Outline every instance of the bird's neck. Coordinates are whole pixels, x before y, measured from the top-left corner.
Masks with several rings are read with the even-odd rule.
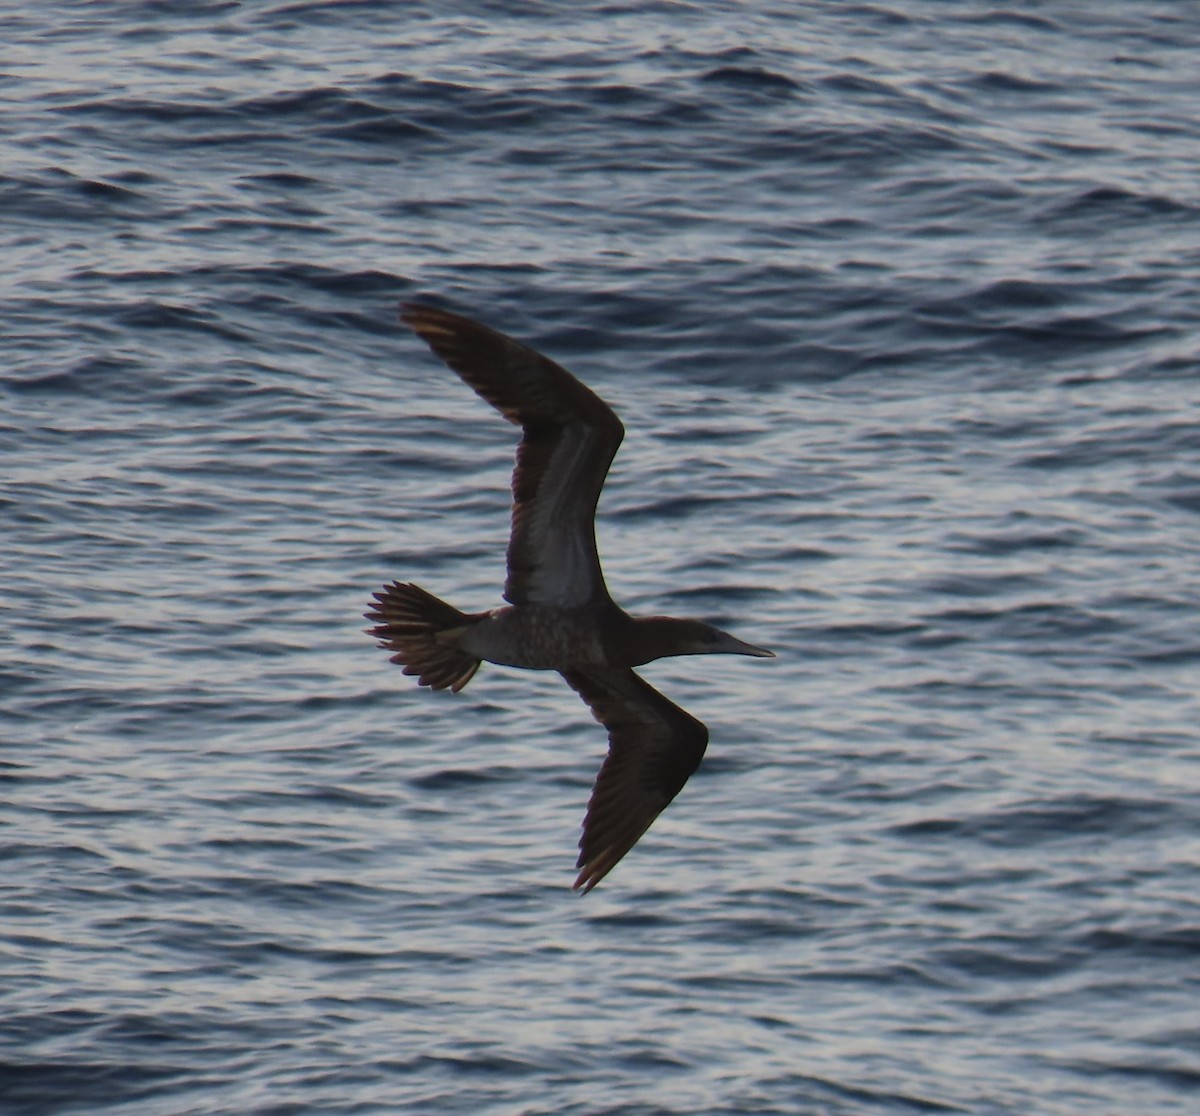
[[[660,616],[647,617],[631,617],[627,637],[632,665],[637,666],[665,657],[691,653],[687,646],[689,621]]]

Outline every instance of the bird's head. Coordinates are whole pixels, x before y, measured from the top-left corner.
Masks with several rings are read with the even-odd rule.
[[[655,616],[636,619],[638,665],[663,657],[703,654],[737,654],[758,657],[774,657],[773,651],[747,643],[720,629],[697,620]]]

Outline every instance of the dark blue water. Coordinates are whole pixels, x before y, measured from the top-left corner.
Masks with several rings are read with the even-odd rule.
[[[0,779],[0,1113],[13,1114],[485,1113],[514,1115],[1195,1113],[1200,1082],[1200,356],[1200,4],[1144,3],[325,3],[7,4],[0,15]],[[777,661],[681,659],[644,672],[712,730],[706,764],[627,860],[586,900],[570,894],[576,834],[605,737],[558,678],[487,667],[460,696],[418,691],[361,632],[368,595],[387,579],[412,579],[468,610],[500,603],[513,432],[396,323],[398,300],[432,296],[540,345],[616,406],[630,431],[601,506],[600,543],[613,593],[631,610],[697,614],[778,651]]]

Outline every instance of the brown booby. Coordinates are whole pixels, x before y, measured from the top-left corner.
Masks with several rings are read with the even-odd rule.
[[[708,743],[707,727],[642,680],[632,668],[662,657],[720,652],[772,658],[774,654],[697,620],[628,615],[609,597],[595,543],[594,520],[599,494],[625,431],[615,412],[568,371],[531,348],[461,315],[412,303],[402,308],[401,318],[471,387],[507,420],[523,428],[512,479],[513,503],[504,594],[508,607],[466,615],[413,584],[395,582],[376,593],[367,618],[377,623],[369,632],[423,686],[460,692],[484,661],[516,667],[559,671],[608,731],[609,746],[586,810],[574,887],[586,892],[596,885],[634,845],[698,767]]]

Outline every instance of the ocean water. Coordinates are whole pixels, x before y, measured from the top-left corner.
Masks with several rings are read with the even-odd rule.
[[[424,1114],[519,1116],[1192,1113],[1200,1102],[1200,296],[1200,6],[1192,2],[500,2],[159,2],[0,5],[0,855],[0,1114]],[[361,631],[372,590],[408,578],[468,610],[500,604],[513,432],[396,322],[398,301],[434,299],[530,341],[571,368],[619,411],[629,431],[601,505],[599,538],[612,593],[631,610],[697,615],[777,650],[777,660],[682,659],[646,667],[645,677],[710,726],[706,763],[633,853],[586,899],[570,892],[578,826],[606,741],[588,711],[558,677],[486,667],[460,696],[419,691]]]

